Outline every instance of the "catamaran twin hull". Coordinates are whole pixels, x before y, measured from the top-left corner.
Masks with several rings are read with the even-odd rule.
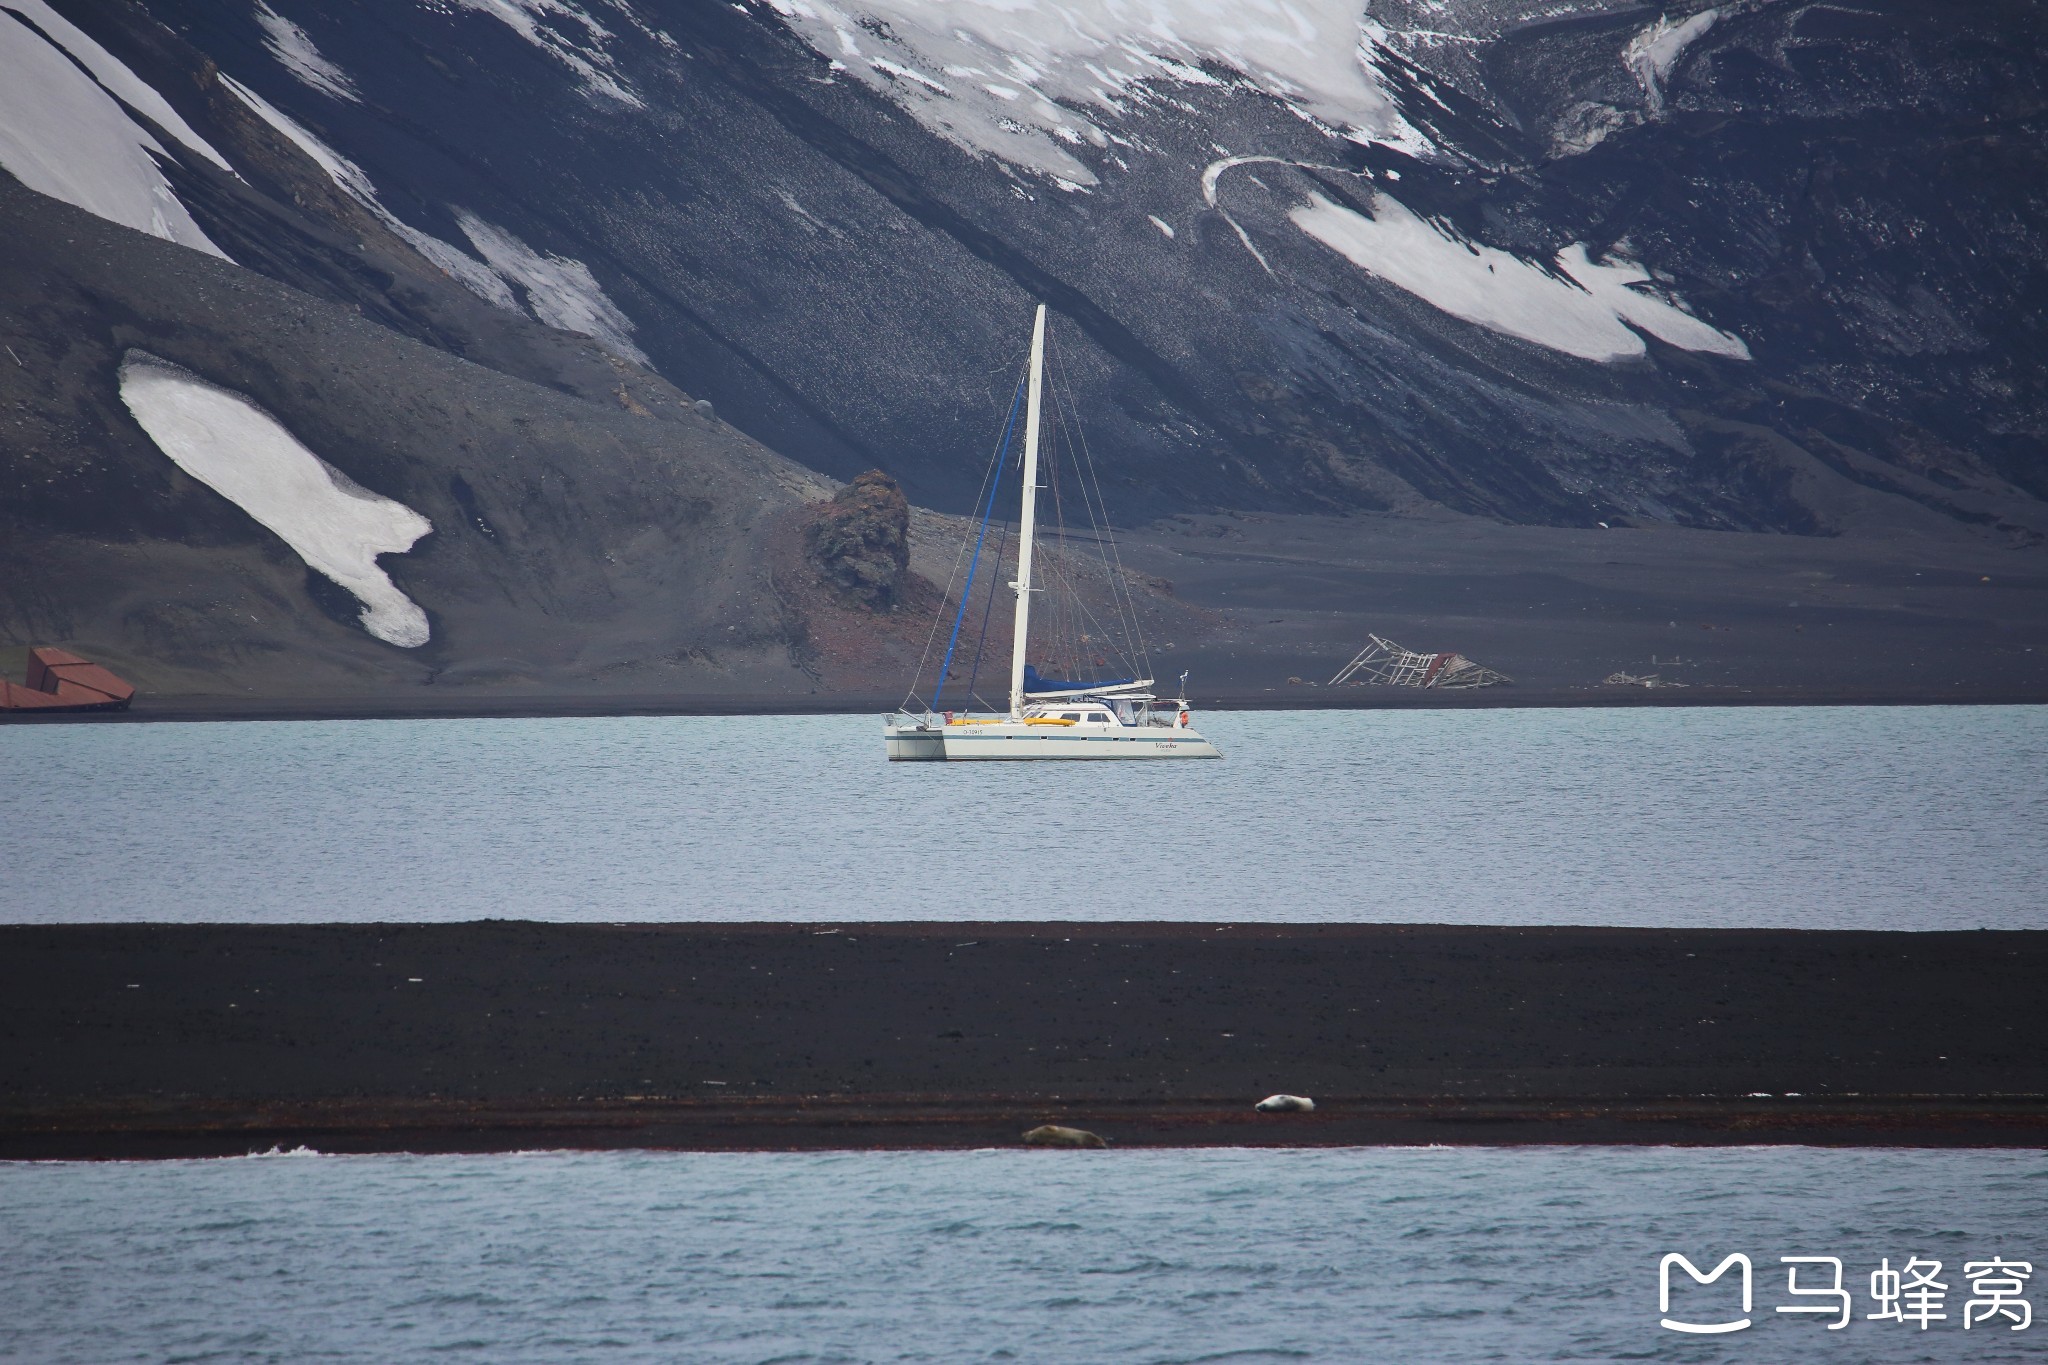
[[[1191,729],[1124,725],[1048,725],[1001,721],[982,724],[892,724],[884,728],[889,761],[950,761],[973,760],[1198,758],[1221,758],[1215,746]]]
[[[957,718],[936,706],[967,611],[1011,430],[1008,424],[991,473],[979,529],[970,534],[973,552],[933,694],[933,706],[922,716],[903,710],[885,722],[886,755],[891,761],[1184,758],[1221,758],[1218,750],[1190,727],[1186,698],[1159,699],[1151,690],[1153,678],[1131,676],[1113,682],[1041,678],[1028,661],[1033,593],[1033,567],[1046,335],[1046,306],[1040,303],[1035,311],[1028,376],[1019,393],[1026,405],[1018,532],[1010,696],[1009,714]],[[1126,587],[1119,618],[1137,619]],[[1100,484],[1093,484],[1093,503],[1101,504]],[[1009,421],[1014,422],[1017,402],[1013,398]],[[933,642],[943,615],[933,623]],[[1106,542],[1107,525],[1097,528]]]

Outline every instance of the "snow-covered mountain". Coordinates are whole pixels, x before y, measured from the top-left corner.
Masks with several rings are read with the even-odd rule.
[[[1416,497],[1529,521],[1635,520],[1830,530],[1829,509],[1794,486],[1831,477],[1884,482],[1969,520],[2044,482],[2041,367],[2044,26],[2031,3],[1627,3],[1592,0],[775,0],[744,4],[474,0],[414,3],[15,0],[8,13],[9,92],[7,165],[27,184],[204,251],[247,232],[219,191],[178,195],[177,180],[228,163],[200,129],[252,113],[413,250],[489,304],[577,333],[704,396],[767,444],[837,475],[880,464],[928,501],[957,503],[970,483],[1030,297],[1056,305],[1083,408],[1116,450],[1130,512],[1185,505],[1399,505]]]
[[[1914,524],[2018,546],[2048,533],[2048,390],[2039,358],[2048,288],[2048,24],[2023,0],[1674,0],[519,0],[0,0],[0,166],[31,190],[356,311],[392,332],[519,380],[626,406],[641,392],[687,393],[772,451],[841,479],[879,465],[926,505],[963,510],[1012,382],[1032,301],[1054,307],[1056,362],[1125,520],[1189,510],[1446,509],[1547,526],[1662,525],[1834,535]],[[12,451],[16,523],[109,529],[104,485],[43,475]],[[280,376],[260,402],[289,429],[293,394],[320,376]],[[111,359],[94,408],[125,434]],[[165,357],[212,384],[235,386],[191,354]]]

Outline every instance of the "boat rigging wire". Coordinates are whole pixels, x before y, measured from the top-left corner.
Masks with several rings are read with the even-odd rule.
[[[996,454],[992,470],[985,480],[988,491],[976,537],[974,552],[969,564],[943,662],[934,685],[932,709],[937,711],[942,690],[950,669],[963,619],[970,601],[975,577],[997,490],[1001,483],[1001,473],[1014,429],[1017,412],[1024,396],[1025,386],[1021,380],[1011,404],[1002,439]]]
[[[913,703],[921,702],[915,690],[930,659],[944,615],[942,608],[934,616],[916,669],[911,676],[909,689],[899,709],[908,712]],[[1007,427],[1004,436],[992,455],[974,502],[979,504],[984,490],[989,488],[991,480],[1000,481],[1003,446],[1008,440]],[[962,561],[968,556],[968,542],[964,537],[954,558],[942,596],[950,595],[954,584],[959,578]],[[1010,416],[1014,419],[1015,401],[1014,397]],[[1019,378],[1020,388],[1026,382],[1025,378]],[[936,696],[933,705],[926,710],[935,710]],[[962,601],[967,595],[963,590]]]
[[[1113,659],[1118,671],[1130,677],[1152,677],[1152,663],[1136,596],[1110,526],[1107,502],[1081,421],[1070,371],[1053,329],[1046,329],[1048,418],[1040,472],[1040,489],[1050,494],[1050,534],[1039,537],[1042,607],[1037,625],[1040,645],[1031,651],[1047,675],[1100,678]],[[942,602],[960,581],[960,590],[927,712],[937,712],[948,683],[975,588],[984,577],[989,578],[966,688],[969,703],[1001,710],[978,694],[979,671],[988,657],[989,629],[1010,539],[1011,520],[992,516],[1015,443],[1017,420],[1030,380],[1026,361],[974,502],[982,509],[959,542]],[[1079,561],[1089,556],[1081,545],[1072,546],[1066,519],[1062,466],[1069,464],[1094,543],[1093,555],[1105,579],[1116,627],[1108,629],[1083,590]],[[943,606],[935,614],[903,710],[917,702],[916,682],[931,661],[945,616]],[[989,575],[979,573],[991,520],[997,521],[998,539]]]
[[[1116,632],[1107,631],[1079,592],[1080,581],[1070,564],[1062,564],[1069,591],[1063,595],[1071,604],[1065,612],[1055,611],[1055,647],[1082,662],[1093,654],[1080,646],[1100,641],[1129,675],[1148,677],[1153,673],[1139,612],[1120,558],[1099,479],[1075,402],[1076,391],[1055,336],[1048,334],[1048,361],[1055,382],[1048,386],[1053,400],[1055,451],[1064,445],[1095,542],[1095,557],[1101,568],[1117,622]],[[1066,559],[1067,534],[1059,485],[1059,460],[1055,459],[1050,483],[1062,560]]]
[[[977,640],[975,656],[968,685],[968,697],[993,710],[993,704],[979,696],[976,687],[988,633],[988,628],[997,594],[997,586],[1001,581],[1001,569],[1008,541],[1008,521],[998,522],[999,539],[983,616]]]
[[[1073,441],[1081,454],[1082,488],[1085,506],[1092,486],[1094,505],[1090,510],[1091,521],[1096,527],[1098,557],[1102,559],[1125,640],[1135,652],[1138,676],[1152,676],[1152,663],[1137,604],[1121,560],[1120,549],[1111,530],[1107,505],[1083,426],[1076,410],[1073,422]],[[1052,360],[1059,381],[1054,392],[1064,390],[1070,397],[1077,391],[1067,375],[1063,351],[1054,346]],[[1096,520],[1097,508],[1101,519]]]

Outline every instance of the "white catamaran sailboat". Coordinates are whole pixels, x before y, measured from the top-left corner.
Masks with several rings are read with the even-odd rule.
[[[1028,661],[1033,593],[1033,569],[1047,311],[1041,303],[1036,310],[1029,364],[1018,545],[1008,714],[977,715],[936,709],[952,662],[953,645],[949,642],[930,706],[915,714],[907,706],[885,722],[887,758],[912,761],[1051,759],[1221,758],[1219,751],[1193,728],[1186,697],[1159,697],[1152,678],[1140,676],[1105,682],[1043,678]],[[974,569],[971,564],[954,623],[954,642],[972,590]],[[991,507],[996,486],[994,474],[988,486]],[[999,447],[996,470],[999,475],[1003,451]],[[983,511],[982,534],[986,535],[987,511]],[[975,565],[980,559],[980,542],[976,540]]]

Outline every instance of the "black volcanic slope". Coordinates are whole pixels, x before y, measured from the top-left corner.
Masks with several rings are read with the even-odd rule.
[[[2048,958],[2048,933],[1931,934],[1170,924],[559,925],[488,923],[435,926],[73,926],[0,929],[0,1155],[149,1155],[309,1143],[325,1150],[479,1150],[539,1146],[773,1147],[987,1145],[1046,1119],[1084,1124],[1121,1144],[1602,1141],[2038,1144],[2048,1139],[2048,1002],[2036,987]],[[1313,1117],[1254,1117],[1251,1103],[1274,1090],[1314,1096]]]
[[[1111,501],[1125,517],[1218,507],[1297,511],[1437,504],[1517,521],[1583,526],[1618,520],[1815,533],[1839,529],[1798,485],[1815,471],[1986,526],[2048,494],[2048,395],[2038,357],[2048,293],[2048,32],[2025,0],[1726,7],[1649,97],[1627,70],[1624,49],[1653,14],[1642,7],[1483,0],[1374,7],[1374,18],[1469,37],[1380,63],[1407,115],[1445,151],[1426,160],[1328,135],[1244,85],[1166,86],[1117,115],[1090,111],[1129,146],[1075,149],[1100,182],[1077,194],[946,141],[802,43],[770,6],[682,3],[600,11],[605,63],[641,105],[591,96],[576,71],[503,25],[464,9],[303,0],[282,7],[356,83],[359,103],[307,89],[267,52],[253,11],[192,0],[153,0],[135,7],[61,4],[258,163],[254,183],[296,195],[307,219],[363,218],[220,89],[208,63],[244,82],[362,167],[392,212],[459,244],[458,209],[510,229],[535,248],[583,261],[629,317],[656,368],[773,447],[843,478],[877,464],[903,479],[914,501],[964,511],[1032,300],[1053,306],[1079,408],[1116,461]],[[1352,267],[1285,221],[1312,192],[1364,210],[1392,171],[1405,206],[1480,243],[1545,263],[1562,247],[1628,245],[1707,320],[1748,340],[1753,363],[1693,355],[1653,342],[1646,360],[1613,366],[1581,361],[1463,323]],[[202,186],[189,196],[203,225],[254,267],[329,293],[362,291],[279,242],[278,214]],[[1200,178],[1219,147],[1304,163],[1224,176],[1210,208]],[[1570,150],[1590,109],[1614,126],[1591,150]]]
[[[309,693],[605,676],[647,690],[806,690],[771,583],[770,521],[814,492],[817,480],[692,406],[682,393],[643,371],[616,371],[588,344],[505,318],[498,358],[513,375],[410,338],[359,313],[201,254],[114,225],[0,179],[0,328],[21,361],[0,366],[6,437],[0,477],[0,640],[73,642],[153,690]],[[253,400],[355,482],[424,513],[436,528],[408,553],[382,560],[397,583],[427,609],[434,636],[422,649],[399,650],[364,633],[349,595],[312,572],[284,543],[161,454],[121,403],[116,370],[131,347],[159,356]]]
[[[231,175],[162,135],[164,175],[233,265],[108,224],[0,179],[0,648],[57,643],[104,660],[154,694],[398,698],[420,691],[707,698],[902,695],[901,621],[814,627],[784,583],[788,519],[832,477],[882,467],[923,506],[963,511],[997,430],[1035,300],[1049,304],[1061,387],[1085,420],[1113,520],[1140,533],[1147,574],[1189,587],[1165,671],[1248,695],[1331,674],[1372,629],[1419,648],[1459,648],[1532,685],[1570,688],[1704,654],[1688,682],[2035,696],[2048,520],[2048,28],[2026,0],[1726,6],[1651,90],[1626,62],[1647,23],[1703,11],[1698,0],[1650,10],[1612,0],[1377,0],[1389,32],[1454,34],[1381,51],[1379,73],[1437,155],[1350,143],[1219,68],[1212,85],[1161,81],[1090,117],[1124,143],[1075,149],[1099,182],[1081,194],[947,140],[806,44],[771,5],[663,1],[548,10],[538,46],[478,7],[277,0],[361,97],[310,89],[267,47],[258,9],[185,0],[54,0],[235,165]],[[244,515],[172,468],[121,408],[114,370],[137,347],[254,400],[349,477],[430,517],[437,530],[384,567],[429,612],[434,641],[409,653],[365,636],[350,600]],[[1338,257],[1289,220],[1314,195],[1367,214],[1394,197],[1450,235],[1548,269],[1562,247],[1630,252],[1705,322],[1743,337],[1751,360],[1690,353],[1651,338],[1642,358],[1602,365],[1466,323]],[[574,335],[532,269],[601,286],[632,345]],[[353,165],[348,185],[233,92],[231,77]],[[595,95],[569,60],[585,42],[637,104]],[[1573,565],[1608,527],[1622,531],[1590,601]],[[516,238],[529,268],[486,269],[477,225]],[[1821,596],[1831,615],[1748,629],[1755,613],[1806,613]],[[1202,182],[1222,148],[1267,159]],[[489,303],[427,257],[467,259]],[[1929,580],[1994,586],[1930,604]],[[940,579],[951,546],[923,545]]]

